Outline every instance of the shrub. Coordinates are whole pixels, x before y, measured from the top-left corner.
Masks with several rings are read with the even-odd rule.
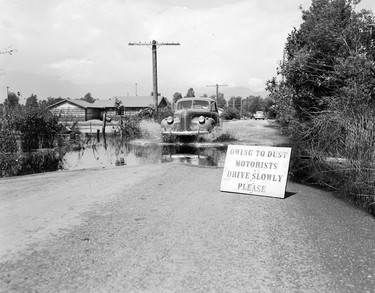
[[[11,153],[13,154],[0,153],[0,177],[11,176],[23,175],[44,172],[51,171],[55,171],[61,168],[63,157],[65,153],[65,149],[51,149],[47,150],[39,151],[27,153]]]
[[[122,135],[125,139],[129,140],[133,139],[140,138],[142,133],[141,131],[140,124],[140,120],[138,117],[134,116],[129,116],[131,117],[123,117],[120,124]]]
[[[375,215],[375,185],[374,181],[375,167],[375,138],[374,123],[375,115],[371,109],[364,110],[360,114],[352,112],[327,112],[312,118],[309,123],[296,123],[290,124],[290,128],[292,133],[293,155],[291,162],[291,172],[295,180],[306,182],[310,182],[327,187],[332,190],[338,191],[343,194],[350,200],[364,207]]]

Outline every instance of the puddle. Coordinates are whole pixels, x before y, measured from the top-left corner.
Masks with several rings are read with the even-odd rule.
[[[149,142],[127,142],[118,137],[108,137],[104,140],[102,136],[98,141],[96,137],[91,137],[87,136],[82,138],[82,141],[71,146],[77,150],[69,151],[64,157],[63,170],[72,170],[118,166],[128,166],[163,163],[171,162],[176,163],[184,163],[193,165],[223,167],[225,159],[226,151],[227,146],[212,144],[160,144]]]

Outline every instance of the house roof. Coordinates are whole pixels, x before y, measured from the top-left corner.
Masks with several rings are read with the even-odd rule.
[[[115,101],[120,101],[123,106],[131,108],[132,107],[148,107],[152,105],[153,105],[153,96],[115,96],[107,100],[97,100],[89,107],[102,108],[111,108],[115,106]],[[160,106],[160,104],[164,98],[165,97],[159,97],[158,101]]]
[[[153,105],[153,96],[116,96],[110,99],[115,100],[117,100],[116,99],[121,102],[123,106],[128,107],[147,107],[151,105]]]
[[[115,96],[107,100],[97,100],[93,103],[89,103],[85,101],[81,100],[62,99],[58,102],[54,104],[49,106],[48,108],[53,108],[58,106],[64,103],[69,103],[85,109],[90,108],[115,108],[115,101],[120,101],[123,106],[131,108],[134,107],[148,107],[153,105],[153,96]],[[158,101],[159,105],[163,101],[164,97],[159,97]]]
[[[65,103],[69,103],[73,105],[75,105],[81,108],[88,108],[92,106],[93,104],[87,102],[82,100],[72,100],[68,98],[66,99],[62,99],[56,103],[49,106],[47,107],[49,108],[53,108]]]
[[[110,100],[95,100],[95,101],[91,106],[95,108],[110,108],[115,107],[114,101]]]

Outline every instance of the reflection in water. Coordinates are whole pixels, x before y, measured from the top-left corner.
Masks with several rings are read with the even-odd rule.
[[[226,147],[217,147],[213,146],[207,147],[208,146],[202,147],[190,145],[169,145],[163,147],[163,162],[170,162],[172,161],[177,162],[183,162],[188,164],[206,166],[216,166],[223,167],[225,158]]]
[[[70,151],[65,155],[63,169],[70,170],[104,167],[129,165],[129,166],[170,162],[183,163],[205,166],[216,166],[223,167],[225,158],[226,146],[206,146],[202,147],[184,144],[180,145],[160,145],[154,144],[140,145],[129,143],[118,136],[97,137],[86,134],[80,138],[79,143],[75,142],[75,150]]]

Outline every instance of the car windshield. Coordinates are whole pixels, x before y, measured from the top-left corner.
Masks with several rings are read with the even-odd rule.
[[[195,109],[209,109],[209,101],[195,100],[190,100],[182,101],[180,100],[177,105],[177,110],[194,108]]]

